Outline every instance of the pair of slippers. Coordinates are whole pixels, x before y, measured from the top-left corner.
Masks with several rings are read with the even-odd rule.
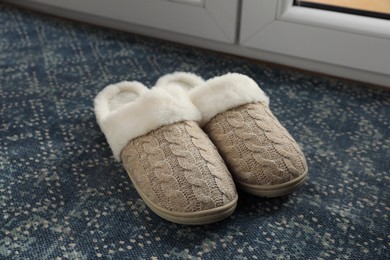
[[[307,174],[307,165],[304,155],[296,142],[270,111],[269,106],[269,99],[253,80],[247,76],[235,73],[228,74],[205,81],[200,77],[190,73],[178,72],[161,77],[154,87],[150,89],[138,82],[122,82],[107,86],[95,97],[94,104],[97,121],[108,142],[116,159],[122,162],[135,188],[146,204],[157,214],[163,218],[176,223],[185,224],[206,224],[222,220],[234,212],[238,198],[236,187],[259,197],[274,197],[286,195],[294,190],[304,182]]]

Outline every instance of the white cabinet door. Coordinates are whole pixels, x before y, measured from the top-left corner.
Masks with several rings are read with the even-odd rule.
[[[65,17],[67,11],[75,11],[82,13],[134,24],[141,25],[157,29],[175,32],[228,43],[232,43],[236,40],[238,0],[108,0],[24,0],[15,0],[11,2],[23,4],[30,3],[39,4],[63,9]]]
[[[277,62],[302,68],[382,85],[390,86],[390,20],[373,18],[309,8],[294,6],[292,0],[243,0],[240,39],[240,45],[258,50],[285,56],[285,62],[279,57]]]

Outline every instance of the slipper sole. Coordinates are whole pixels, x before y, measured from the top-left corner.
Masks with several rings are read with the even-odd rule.
[[[235,211],[237,204],[238,196],[232,201],[220,207],[202,211],[194,212],[173,212],[163,208],[159,206],[150,200],[135,183],[132,179],[130,174],[128,174],[135,188],[140,196],[148,207],[155,213],[159,216],[167,220],[178,224],[191,225],[203,225],[217,222],[222,220],[228,217]]]
[[[306,172],[297,178],[288,182],[282,184],[272,185],[256,185],[246,184],[242,182],[238,181],[235,181],[237,187],[246,192],[256,196],[270,198],[278,197],[286,195],[291,193],[298,188],[303,184],[307,177],[307,170]]]

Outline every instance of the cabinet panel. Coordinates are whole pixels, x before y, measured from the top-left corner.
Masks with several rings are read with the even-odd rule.
[[[130,0],[69,0],[65,1],[61,0],[15,0],[14,3],[19,3],[28,2],[61,8],[67,11],[74,11],[131,23],[168,31],[180,33],[223,42],[233,43],[235,40],[236,32],[238,0]]]

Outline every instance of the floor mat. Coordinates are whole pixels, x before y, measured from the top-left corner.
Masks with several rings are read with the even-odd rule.
[[[282,68],[123,32],[73,22],[6,5],[0,3],[0,259],[26,258],[35,259],[91,259],[100,257],[110,259],[136,258],[149,259],[171,258],[214,259],[314,259],[389,259],[390,161],[390,91],[370,88],[364,84],[313,75],[286,68]],[[175,71],[190,71],[207,78],[231,72],[243,73],[253,78],[269,96],[271,110],[302,147],[309,164],[309,178],[301,188],[289,196],[276,199],[262,199],[240,192],[237,209],[231,217],[219,223],[203,226],[182,226],[162,220],[146,207],[135,190],[123,167],[114,160],[109,147],[96,122],[93,111],[93,97],[109,83],[127,80],[137,80],[151,87],[161,75]]]

